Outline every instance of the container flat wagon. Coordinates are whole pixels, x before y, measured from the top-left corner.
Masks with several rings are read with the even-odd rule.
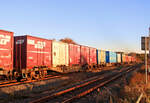
[[[1,30],[0,31],[0,77],[8,77],[12,76],[13,66],[13,35],[14,33],[9,31]]]
[[[13,77],[18,79],[23,78],[27,78],[31,79],[33,78],[37,79],[46,76],[48,71],[51,70],[64,73],[72,72],[77,71],[83,71],[89,69],[93,70],[91,69],[101,66],[107,66],[116,64],[136,62],[136,58],[127,54],[120,52],[116,53],[116,52],[100,50],[91,47],[80,45],[64,43],[59,41],[54,41],[37,37],[27,35],[23,36],[13,36],[13,32],[6,31],[4,30],[0,30],[0,77],[12,78]]]
[[[52,62],[51,49],[52,41],[50,40],[40,38],[27,35],[23,36],[16,36],[14,39],[14,69],[16,72],[16,76],[17,76],[21,77],[20,73],[21,75],[22,73],[22,77],[28,78],[39,78],[37,77],[46,75],[46,69],[51,67],[52,66]]]

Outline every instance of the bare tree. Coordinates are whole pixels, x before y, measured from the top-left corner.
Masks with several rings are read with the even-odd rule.
[[[75,41],[70,38],[63,38],[65,39],[61,39],[59,40],[65,43],[73,44],[77,44]]]

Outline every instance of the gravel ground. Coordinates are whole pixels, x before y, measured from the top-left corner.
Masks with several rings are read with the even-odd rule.
[[[74,103],[130,103],[125,101],[127,100],[124,100],[121,96],[123,95],[121,94],[123,89],[129,89],[124,87],[129,83],[130,79],[136,71],[135,71],[131,73],[130,73],[126,75],[125,75],[118,80],[117,80],[112,83],[105,85],[105,87],[100,88],[86,96],[82,98],[75,101]],[[136,94],[139,95],[141,94]]]
[[[8,87],[0,88],[0,103],[26,103],[31,99],[29,98],[34,98],[37,94],[41,94],[42,92],[43,96],[45,93],[52,93],[61,88],[66,86],[71,85],[80,81],[86,80],[88,78],[92,77],[96,75],[98,75],[112,71],[113,68],[114,70],[114,67],[108,67],[103,70],[104,71],[98,70],[96,70],[92,72],[86,72],[72,73],[64,75],[64,77],[53,79],[42,81],[37,82],[33,83],[23,84],[21,85]],[[46,92],[43,92],[44,91]]]

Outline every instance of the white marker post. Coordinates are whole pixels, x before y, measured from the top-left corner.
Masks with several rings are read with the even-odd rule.
[[[147,55],[147,51],[148,49],[150,53],[149,45],[150,46],[149,42],[150,38],[149,36],[147,37],[142,37],[141,40],[141,50],[145,50],[145,81],[147,85],[148,77],[148,63],[149,65]]]

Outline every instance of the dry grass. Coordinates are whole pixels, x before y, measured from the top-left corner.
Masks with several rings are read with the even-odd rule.
[[[150,103],[150,83],[149,83],[146,85],[145,82],[145,68],[143,65],[140,70],[138,72],[134,73],[133,77],[131,78],[128,85],[125,85],[123,89],[122,88],[120,94],[122,97],[123,103],[135,103],[142,92],[144,95],[140,103]],[[150,81],[150,78],[149,79]],[[149,80],[148,83],[149,81],[150,82]]]
[[[120,83],[119,81],[114,83],[108,88],[104,88],[99,91],[98,89],[97,95],[95,99],[94,97],[95,101],[92,103],[137,103],[135,102],[139,99],[138,98],[141,94],[142,93],[144,94],[142,100],[141,99],[140,103],[150,103],[150,84],[149,82],[146,86],[145,81],[145,68],[143,65],[140,70],[132,75],[133,76],[126,75],[125,77],[121,78]],[[149,81],[150,83],[150,79],[149,77]]]

